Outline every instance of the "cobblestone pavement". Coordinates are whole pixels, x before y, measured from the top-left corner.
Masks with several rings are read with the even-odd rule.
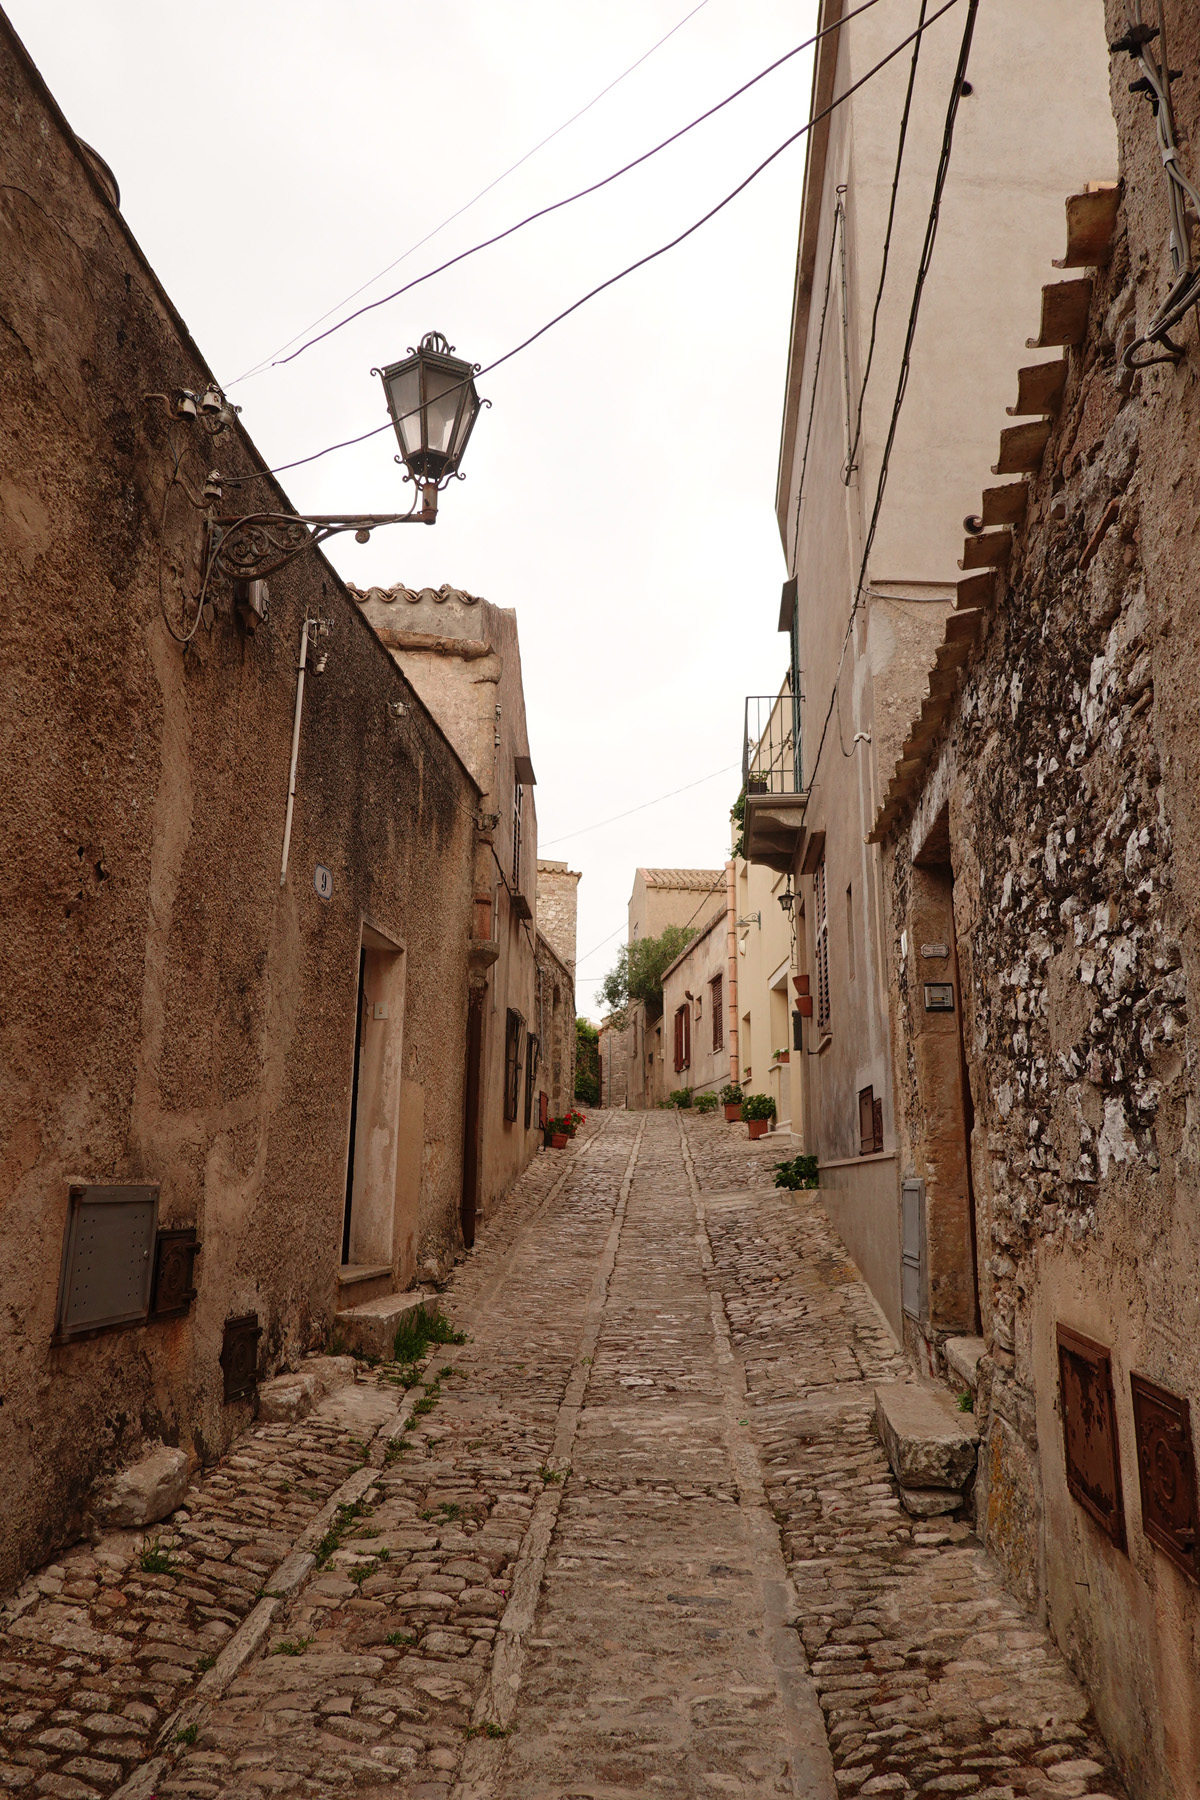
[[[1045,1634],[1022,1615],[964,1524],[914,1522],[903,1511],[871,1423],[873,1384],[904,1374],[902,1358],[818,1202],[766,1186],[778,1150],[714,1119],[597,1113],[568,1152],[539,1156],[455,1274],[444,1305],[468,1341],[431,1349],[416,1387],[412,1370],[366,1368],[300,1423],[252,1428],[148,1545],[131,1533],[76,1548],[28,1582],[0,1618],[0,1786],[73,1800],[266,1800],[268,1796],[429,1800],[621,1800],[621,1796],[970,1794],[977,1800],[1061,1800],[1122,1795],[1081,1693]]]

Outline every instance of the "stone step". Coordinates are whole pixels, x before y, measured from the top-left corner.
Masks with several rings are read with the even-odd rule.
[[[264,1423],[293,1422],[306,1415],[335,1388],[353,1382],[356,1370],[352,1356],[306,1356],[297,1370],[280,1375],[259,1386],[257,1420]]]
[[[334,1330],[348,1351],[379,1357],[384,1360],[392,1358],[395,1335],[402,1321],[416,1311],[423,1311],[431,1321],[441,1314],[438,1295],[417,1290],[404,1293],[382,1295],[338,1312]]]
[[[980,1434],[973,1414],[960,1411],[953,1397],[945,1389],[922,1386],[912,1382],[896,1382],[875,1388],[876,1425],[894,1474],[903,1488],[961,1490],[975,1469]]]

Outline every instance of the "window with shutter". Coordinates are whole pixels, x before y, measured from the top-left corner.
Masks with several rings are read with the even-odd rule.
[[[690,1063],[690,1024],[689,1009],[685,1003],[677,1009],[674,1018],[674,1068],[677,1073],[682,1071]]]
[[[535,1078],[539,1060],[539,1040],[535,1034],[529,1033],[526,1040],[524,1125],[526,1129],[531,1128]]]
[[[816,920],[815,933],[815,959],[817,979],[817,1022],[820,1033],[828,1030],[831,1015],[828,948],[828,919],[825,859],[823,855],[813,876]]]
[[[517,780],[514,790],[513,817],[513,840],[512,887],[518,894],[521,890],[522,817],[523,809],[523,784]]]
[[[859,1115],[860,1154],[871,1154],[875,1148],[875,1103],[872,1086],[860,1090],[858,1095]]]
[[[722,1050],[724,1043],[723,1001],[723,977],[719,975],[710,982],[712,1021],[712,1048],[714,1052]]]
[[[874,1100],[874,1152],[882,1152],[884,1148],[883,1129],[883,1103],[881,1098],[877,1097]]]
[[[511,1123],[517,1120],[521,1074],[521,1042],[524,1023],[522,1015],[510,1007],[507,1011],[505,1060],[504,1118]]]

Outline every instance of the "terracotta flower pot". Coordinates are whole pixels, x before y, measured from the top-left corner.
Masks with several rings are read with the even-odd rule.
[[[569,1141],[568,1135],[564,1133],[554,1133],[551,1137],[551,1147],[555,1149],[561,1149],[566,1147]]]
[[[727,1122],[733,1122],[740,1121],[742,1117],[742,1107],[740,1103],[724,1103],[724,1117]]]
[[[747,1121],[749,1139],[757,1139],[767,1134],[769,1122],[767,1119],[753,1119]]]

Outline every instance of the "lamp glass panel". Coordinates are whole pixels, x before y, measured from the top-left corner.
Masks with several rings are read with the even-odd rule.
[[[456,371],[436,366],[427,366],[425,378],[426,413],[428,424],[427,449],[446,458],[450,454],[455,422],[463,395],[463,375]]]
[[[406,460],[420,453],[422,442],[422,431],[420,379],[420,364],[415,357],[389,376],[388,385],[390,399],[402,453]]]
[[[466,378],[466,384],[462,391],[462,402],[451,448],[451,460],[456,465],[464,450],[479,409],[479,399],[472,379]]]

